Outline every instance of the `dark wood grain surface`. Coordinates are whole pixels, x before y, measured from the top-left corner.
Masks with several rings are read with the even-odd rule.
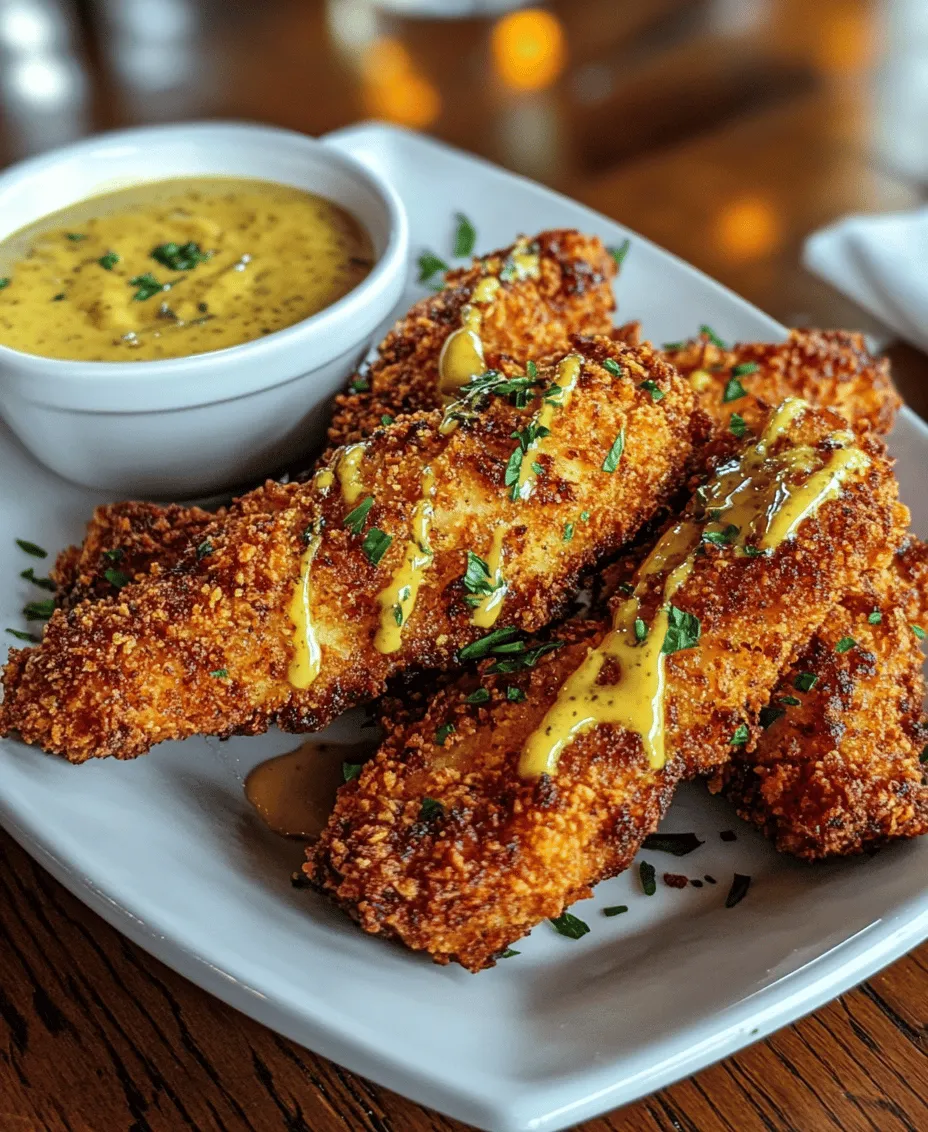
[[[906,97],[884,97],[910,68],[918,3],[892,0],[565,0],[551,5],[561,38],[541,37],[540,73],[506,69],[507,38],[487,20],[436,22],[379,15],[362,0],[203,0],[21,1],[18,8],[43,13],[54,35],[26,39],[5,16],[15,5],[0,3],[0,163],[106,126],[208,116],[250,118],[318,133],[373,115],[417,126],[559,188],[629,225],[705,269],[784,322],[858,327],[882,335],[865,313],[802,269],[798,253],[808,232],[846,212],[900,209],[923,201],[927,170],[899,143],[918,108],[917,82]],[[193,1128],[237,1132],[446,1132],[463,1127],[320,1059],[216,1001],[125,940],[65,891],[5,835],[0,835],[0,1132],[170,1132]],[[923,1132],[928,1129],[928,945],[814,1015],[655,1096],[583,1126],[587,1132]],[[906,400],[928,417],[928,359],[898,342],[889,348]]]

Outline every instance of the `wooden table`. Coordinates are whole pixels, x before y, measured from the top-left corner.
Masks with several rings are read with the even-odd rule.
[[[317,133],[375,114],[418,126],[568,192],[677,252],[786,322],[874,328],[865,314],[799,267],[800,244],[808,232],[847,211],[901,209],[923,199],[925,173],[904,141],[919,113],[917,88],[904,89],[916,40],[904,20],[919,10],[919,0],[651,0],[565,0],[550,7],[560,22],[497,27],[482,19],[447,23],[377,16],[363,0],[219,0],[66,4],[34,5],[55,35],[37,38],[0,25],[0,163],[95,127],[203,116],[254,118]],[[223,1132],[421,1132],[462,1127],[301,1049],[219,1003],[130,944],[77,902],[4,835],[0,840],[0,1132],[211,1129]],[[893,1132],[928,1130],[928,945],[808,1019],[651,1098],[584,1126],[587,1132]],[[908,402],[928,417],[928,359],[901,345],[891,350]]]

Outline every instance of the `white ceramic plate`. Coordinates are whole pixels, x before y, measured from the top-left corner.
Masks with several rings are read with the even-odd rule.
[[[810,869],[781,857],[696,786],[680,793],[664,828],[699,833],[706,845],[683,860],[648,853],[658,870],[717,877],[718,885],[640,895],[633,872],[608,882],[574,909],[593,929],[579,941],[563,938],[545,923],[517,947],[522,953],[477,976],[443,967],[362,934],[342,914],[288,882],[302,850],[266,831],[244,800],[240,780],[251,764],[299,744],[293,736],[271,735],[220,744],[203,740],[167,744],[131,764],[108,761],[77,768],[11,741],[0,744],[0,821],[62,883],[121,931],[199,985],[269,1026],[390,1088],[480,1127],[501,1132],[562,1128],[648,1093],[752,1042],[862,980],[928,936],[928,842],[900,846],[871,858]],[[414,248],[449,249],[455,209],[475,220],[481,250],[508,244],[517,233],[572,225],[617,243],[629,234],[633,243],[619,282],[620,317],[640,317],[656,342],[681,338],[708,322],[726,339],[776,339],[783,328],[697,271],[597,214],[527,181],[422,138],[382,126],[361,126],[333,136],[331,142],[387,173],[410,210]],[[53,551],[78,538],[96,497],[40,469],[10,435],[0,432],[0,626],[24,627],[19,611],[25,600],[41,596],[17,575],[34,561],[17,550],[13,537],[29,538]],[[928,535],[928,497],[917,489],[928,453],[928,427],[905,411],[892,437],[905,499],[913,507],[917,532]],[[723,901],[734,871],[754,877],[749,895],[728,911]],[[602,907],[627,903],[628,914],[606,919]],[[356,735],[357,723],[346,719],[336,725],[347,738]],[[737,828],[738,841],[721,842],[718,831]]]

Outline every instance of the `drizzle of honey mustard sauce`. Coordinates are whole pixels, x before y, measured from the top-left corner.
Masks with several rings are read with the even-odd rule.
[[[503,573],[503,543],[507,530],[504,524],[499,524],[494,530],[491,548],[486,560],[493,589],[491,593],[482,596],[476,605],[471,621],[475,626],[486,629],[492,628],[500,614],[508,588]]]
[[[335,472],[339,482],[343,498],[347,504],[352,505],[356,502],[365,489],[360,467],[364,457],[366,447],[364,443],[357,443],[348,446],[344,449],[336,465]]]
[[[337,790],[344,782],[343,763],[361,763],[371,754],[372,744],[344,745],[310,740],[294,750],[269,759],[254,767],[246,778],[244,786],[246,797],[270,829],[283,836],[308,840],[316,839],[325,828],[335,804]]]
[[[325,494],[335,481],[335,474],[331,469],[325,468],[317,472],[313,478],[313,485],[315,489]]]
[[[555,414],[566,407],[571,399],[582,370],[583,358],[578,354],[569,354],[559,362],[555,387],[545,391],[542,404],[533,417],[531,425],[542,431],[530,443],[524,453],[520,468],[516,497],[523,501],[529,498],[534,489],[538,474],[535,468],[536,456],[544,446],[546,436],[550,433]]]
[[[699,492],[699,512],[686,514],[662,536],[639,569],[633,594],[616,609],[611,630],[566,681],[538,728],[529,737],[520,756],[519,773],[528,779],[555,772],[560,755],[575,738],[601,724],[617,725],[638,736],[651,766],[658,769],[665,765],[665,655],[663,648],[669,624],[669,604],[694,569],[698,549],[709,532],[723,537],[734,556],[773,552],[827,501],[840,496],[846,480],[865,471],[870,461],[848,432],[837,432],[828,439],[837,446],[829,453],[798,445],[770,452],[808,406],[798,399],[789,399],[773,414],[759,440],[736,459],[722,466]],[[648,588],[647,578],[665,574],[661,606],[639,641],[641,602]],[[618,662],[620,678],[613,684],[597,683],[606,661]]]
[[[288,681],[295,689],[304,690],[312,685],[319,674],[321,666],[321,649],[313,626],[311,609],[312,599],[311,577],[313,561],[322,541],[321,527],[318,523],[311,532],[308,544],[302,555],[299,579],[293,593],[288,610],[288,615],[294,626],[292,658],[288,670]]]
[[[430,467],[423,470],[421,495],[413,510],[410,535],[405,548],[403,562],[395,571],[388,586],[377,596],[381,611],[379,627],[374,640],[374,647],[384,655],[398,651],[402,643],[402,630],[413,610],[427,570],[433,562],[434,554],[429,543],[429,539],[434,509],[433,505],[435,482]]]

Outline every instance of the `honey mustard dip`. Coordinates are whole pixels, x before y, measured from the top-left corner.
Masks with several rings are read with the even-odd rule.
[[[46,217],[0,242],[0,344],[31,354],[74,361],[117,361],[177,358],[238,345],[288,327],[326,308],[348,293],[372,270],[374,255],[369,235],[351,214],[332,202],[307,191],[261,180],[206,177],[149,183],[95,197]]]

